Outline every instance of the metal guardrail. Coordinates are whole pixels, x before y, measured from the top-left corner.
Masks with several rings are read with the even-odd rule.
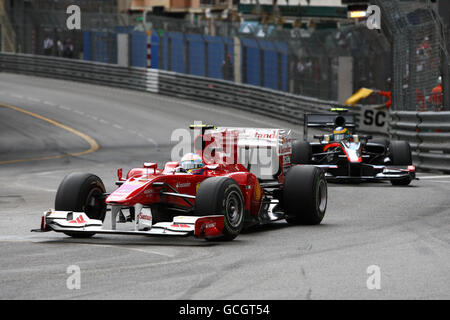
[[[345,107],[335,102],[296,95],[260,87],[221,80],[182,74],[161,70],[127,67],[108,64],[34,55],[0,53],[0,71],[69,80],[156,93],[210,103],[218,106],[222,105],[245,110],[302,125],[304,113],[311,112],[328,112],[331,107]],[[410,141],[412,149],[414,161],[418,168],[429,170],[438,170],[450,172],[450,112],[391,112],[392,119],[389,124],[390,136],[395,139]],[[352,111],[360,113],[365,110],[360,106],[355,106]],[[373,131],[379,134],[384,132]]]
[[[149,69],[121,67],[116,65],[52,57],[34,55],[1,53],[0,56],[0,71],[37,76],[76,81],[95,84],[152,92],[158,93],[158,71]]]
[[[228,81],[182,74],[161,70],[130,67],[122,67],[115,65],[95,62],[75,60],[35,55],[21,54],[0,53],[0,71],[84,82],[136,90],[145,91],[216,104],[245,110],[298,124],[302,124],[304,112],[327,112],[332,107],[344,107],[336,102],[323,100],[291,94],[256,86],[235,83]],[[358,106],[355,111],[359,110]]]
[[[237,84],[233,82],[195,76],[180,74],[161,70],[159,73],[159,93],[174,96],[207,102],[246,110],[260,114],[298,124],[303,122],[304,113],[309,112],[329,112],[331,107],[345,107],[335,102],[316,99],[287,93],[261,87],[243,84]]]
[[[391,112],[392,118],[389,129],[391,138],[409,141],[412,149],[414,163],[419,168],[425,170],[436,170],[446,172],[450,172],[450,112]]]

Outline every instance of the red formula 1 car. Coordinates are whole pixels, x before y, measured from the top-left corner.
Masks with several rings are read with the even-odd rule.
[[[305,165],[291,166],[291,141],[288,130],[279,129],[231,128],[217,128],[210,126],[201,126],[200,133],[197,137],[200,146],[196,150],[197,154],[188,154],[178,162],[167,162],[161,170],[156,163],[145,163],[142,168],[134,168],[122,179],[122,169],[118,169],[118,189],[107,195],[102,180],[95,175],[86,173],[71,173],[63,179],[56,194],[55,209],[43,213],[40,231],[58,231],[73,237],[89,237],[95,234],[127,234],[151,236],[186,236],[193,235],[200,238],[230,240],[234,239],[244,227],[284,219],[293,224],[319,224],[324,217],[327,203],[327,184],[322,168]],[[106,213],[111,210],[111,223],[104,222]],[[131,223],[131,228],[125,229],[119,223]]]

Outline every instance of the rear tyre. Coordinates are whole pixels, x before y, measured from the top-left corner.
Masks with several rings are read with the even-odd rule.
[[[245,202],[241,191],[237,183],[233,179],[226,177],[213,177],[205,180],[200,184],[196,194],[195,207],[195,214],[199,216],[214,215],[224,215],[225,222],[222,236],[213,240],[223,240],[228,241],[232,240],[238,236],[242,230],[244,225],[244,216]]]
[[[327,205],[327,184],[323,170],[317,167],[304,165],[302,166],[295,166],[290,169],[285,178],[283,193],[283,202],[285,214],[287,215],[286,221],[292,224],[313,225],[320,224],[324,217]]]
[[[98,176],[92,174],[76,172],[66,175],[58,188],[55,200],[55,210],[60,211],[65,211],[84,212],[89,218],[103,221],[106,213],[106,204],[102,195],[106,192],[103,182]],[[87,233],[67,232],[64,234],[78,238],[85,238],[93,236],[96,233]]]
[[[392,165],[405,166],[412,164],[412,157],[409,143],[405,141],[392,141],[389,147],[390,153],[390,157],[392,161]],[[392,185],[396,185],[401,186],[409,185],[412,181],[410,177],[406,177],[399,180],[391,180]]]
[[[311,147],[309,143],[305,141],[297,141],[292,144],[292,163],[293,165],[298,164],[308,164],[311,162],[311,158],[312,152]]]

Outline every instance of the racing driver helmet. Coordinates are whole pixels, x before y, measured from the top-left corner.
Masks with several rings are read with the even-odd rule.
[[[202,162],[202,158],[198,155],[194,153],[189,153],[185,155],[184,155],[180,161],[180,167],[181,167],[187,171],[204,167],[204,163]]]
[[[344,127],[336,127],[333,131],[333,140],[338,141],[350,139],[352,136],[349,130],[350,129],[348,129]]]

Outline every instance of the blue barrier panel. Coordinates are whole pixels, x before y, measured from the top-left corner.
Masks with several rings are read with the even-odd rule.
[[[131,35],[131,66],[138,67],[147,67],[147,36],[145,32],[132,32]]]
[[[258,40],[260,46],[263,51],[263,86],[271,89],[278,90],[278,53],[274,44],[272,41],[262,40]]]
[[[92,45],[93,43],[93,53],[91,58],[93,62],[94,61],[100,62],[109,63],[108,40],[108,33],[104,32],[92,32],[91,35],[93,38]]]
[[[171,67],[170,71],[181,73],[186,73],[186,56],[185,58],[186,50],[186,42],[183,34],[178,32],[169,32],[168,35],[171,41]]]
[[[85,60],[90,61],[92,57],[91,56],[91,32],[89,31],[84,31],[83,36],[83,58]]]
[[[160,41],[160,37],[156,33],[152,33],[151,40],[151,68],[158,69],[159,67],[159,59]]]
[[[205,53],[205,42],[202,36],[197,34],[187,34],[186,37],[188,44],[189,59],[188,63],[189,67],[189,74],[200,76],[206,76],[206,69],[205,67],[206,63],[205,58],[206,60]]]
[[[167,34],[164,34],[163,38],[162,36],[162,64],[161,68],[165,70],[169,70],[169,38]]]
[[[225,48],[223,38],[219,37],[205,35],[204,37],[208,47],[207,50],[207,60],[208,72],[207,76],[213,78],[223,79],[222,70],[222,65],[224,61],[224,57],[225,53],[224,52]]]
[[[275,45],[278,50],[278,51],[281,56],[281,60],[280,64],[281,68],[281,90],[287,92],[288,90],[288,47],[287,43],[281,42],[275,42]]]
[[[246,83],[259,86],[261,85],[261,66],[260,49],[256,40],[255,39],[241,38],[241,42],[242,48],[246,53],[242,55],[242,60],[243,71],[245,77]]]

